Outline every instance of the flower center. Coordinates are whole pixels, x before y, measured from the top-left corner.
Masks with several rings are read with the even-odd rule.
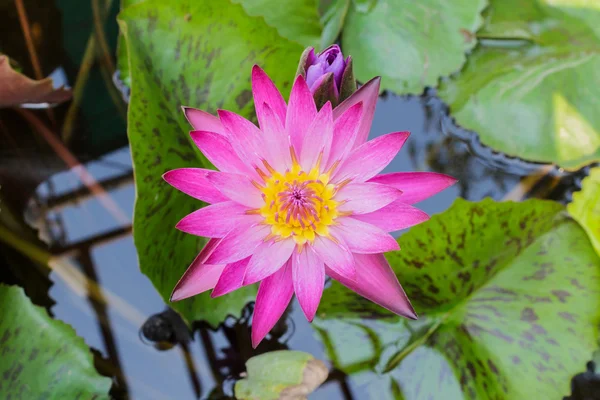
[[[266,204],[257,211],[264,217],[264,223],[271,225],[271,233],[270,238],[287,238],[291,236],[299,245],[314,240],[316,234],[323,236],[328,236],[328,226],[332,224],[338,215],[337,208],[338,203],[332,199],[335,193],[335,186],[327,183],[328,178],[325,174],[320,176],[317,168],[307,172],[303,171],[299,165],[295,165],[292,169],[282,173],[271,170],[271,176],[264,175],[262,179],[266,182],[260,187]]]

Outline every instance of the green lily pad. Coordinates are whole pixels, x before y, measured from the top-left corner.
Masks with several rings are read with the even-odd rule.
[[[247,377],[237,382],[235,386],[236,399],[245,400],[303,399],[325,381],[328,375],[328,369],[322,361],[316,359],[310,354],[298,351],[282,350],[270,352],[250,358],[246,363],[247,371]]]
[[[383,89],[388,89],[401,94],[409,93],[420,94],[426,86],[437,86],[439,76],[447,76],[459,70],[467,59],[465,53],[474,47],[476,43],[475,32],[482,24],[481,11],[487,6],[487,0],[463,0],[456,2],[437,0],[414,1],[410,0],[379,0],[375,2],[354,2],[348,13],[342,35],[342,44],[345,53],[353,56],[355,74],[358,80],[365,82],[377,75],[382,77],[381,85]]]
[[[593,161],[600,160],[600,115],[597,111],[600,106],[600,87],[589,82],[599,82],[600,75],[600,2],[577,0],[494,0],[486,12],[487,24],[480,34],[481,44],[470,57],[463,71],[441,86],[440,95],[450,106],[452,114],[460,125],[477,133],[482,143],[496,150],[528,160],[555,164],[568,169],[576,169]]]
[[[99,375],[94,367],[92,355],[83,340],[77,336],[73,328],[63,322],[50,318],[44,308],[33,305],[20,287],[0,284],[0,308],[2,312],[0,324],[0,399],[109,399],[108,392],[111,386],[111,379]]]
[[[596,167],[590,171],[590,175],[583,180],[582,185],[582,190],[573,194],[573,201],[566,207],[570,214],[577,220],[587,233],[597,253],[600,255],[600,167]]]
[[[309,46],[318,47],[320,42],[321,32],[321,25],[319,21],[318,8],[318,0],[312,0],[230,0],[234,3],[241,4],[249,16],[262,16],[267,24],[277,29],[278,33],[283,37],[300,44],[305,47]]]
[[[260,64],[284,92],[289,91],[302,47],[281,37],[259,17],[249,17],[240,5],[230,4],[226,1],[211,2],[207,1],[179,0],[166,3],[160,0],[147,0],[122,11],[119,19],[127,44],[132,82],[128,121],[128,134],[132,151],[137,195],[134,214],[134,239],[142,272],[147,275],[166,301],[178,280],[204,244],[204,240],[183,233],[174,228],[175,224],[187,214],[204,205],[200,202],[174,189],[163,181],[162,174],[171,169],[186,167],[210,167],[209,163],[191,143],[188,133],[191,129],[179,107],[183,105],[199,108],[214,113],[218,107],[234,111],[251,118],[253,111],[250,79],[252,64]],[[229,314],[238,315],[244,304],[254,298],[257,288],[250,286],[214,300],[206,293],[171,305],[189,321],[203,319],[215,326]]]
[[[402,250],[387,256],[420,317],[418,321],[407,321],[368,302],[336,283],[323,294],[317,323],[336,368],[377,378],[380,386],[390,388],[377,398],[392,398],[393,390],[400,390],[406,399],[436,398],[442,392],[445,399],[541,399],[560,398],[568,394],[571,377],[580,371],[597,347],[600,318],[600,259],[592,247],[583,229],[564,212],[564,207],[554,202],[531,200],[521,203],[485,201],[474,203],[459,199],[449,210],[414,228],[399,239]],[[363,346],[351,345],[362,341]],[[354,335],[360,339],[347,340]]]

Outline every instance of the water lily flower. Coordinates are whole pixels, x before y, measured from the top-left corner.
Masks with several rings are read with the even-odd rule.
[[[319,109],[329,100],[334,108],[339,102],[344,100],[356,91],[356,83],[353,72],[352,64],[352,60],[350,56],[345,59],[339,46],[334,44],[316,55],[314,48],[310,47],[305,50],[300,59],[297,74],[303,76],[314,98],[318,109]]]
[[[451,177],[435,173],[419,172],[379,174],[395,156],[409,136],[409,132],[395,132],[367,141],[379,90],[379,78],[371,80],[335,109],[328,102],[318,111],[310,90],[303,76],[297,76],[287,103],[264,71],[257,66],[252,69],[252,89],[260,128],[233,112],[218,110],[218,117],[197,109],[184,108],[185,115],[195,130],[190,133],[193,141],[219,171],[197,168],[183,168],[167,172],[163,178],[171,185],[187,194],[210,204],[188,215],[177,224],[177,228],[190,234],[208,237],[209,241],[175,287],[171,300],[176,301],[212,289],[212,297],[222,296],[243,286],[260,282],[252,321],[252,344],[256,347],[281,316],[295,293],[301,308],[309,321],[313,320],[322,295],[326,275],[374,302],[401,316],[416,318],[416,314],[383,253],[399,249],[397,241],[388,233],[412,226],[428,219],[427,214],[411,205],[442,190],[456,181]]]

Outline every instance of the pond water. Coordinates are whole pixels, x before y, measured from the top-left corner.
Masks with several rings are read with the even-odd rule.
[[[322,342],[295,302],[271,335],[256,350],[252,350],[249,331],[250,304],[240,321],[230,317],[217,331],[197,322],[191,335],[176,314],[170,312],[150,281],[140,272],[131,233],[130,221],[117,220],[98,197],[89,194],[76,174],[68,170],[52,155],[38,154],[34,145],[19,143],[17,148],[7,146],[0,149],[0,170],[4,181],[3,191],[24,193],[19,199],[23,221],[35,228],[53,254],[64,254],[69,264],[50,273],[51,286],[46,296],[55,303],[51,308],[54,317],[71,324],[88,345],[97,350],[97,369],[116,378],[113,396],[120,398],[145,399],[221,399],[231,395],[234,381],[244,369],[244,362],[252,356],[273,349],[290,349],[306,351],[329,364]],[[528,197],[540,197],[566,201],[579,186],[585,170],[571,174],[498,155],[479,145],[474,136],[454,126],[442,103],[431,92],[421,97],[401,97],[385,93],[378,102],[371,137],[399,130],[411,131],[412,135],[399,155],[385,171],[437,171],[455,176],[460,181],[455,186],[419,204],[429,215],[443,212],[458,196],[475,201],[488,197],[498,200],[518,200]],[[79,160],[93,159],[84,165],[91,175],[101,183],[118,209],[126,216],[132,216],[135,195],[129,148],[107,145],[121,142],[125,136],[125,123],[108,99],[107,84],[95,66],[82,104],[81,119],[74,134],[80,136],[74,151]],[[64,55],[62,62],[48,61],[48,68],[64,65],[68,82],[74,82],[78,71],[76,53],[89,33],[89,9],[79,20],[72,14],[62,12]],[[327,381],[312,395],[310,399],[371,399],[368,384],[360,373],[349,376],[333,370]],[[16,114],[7,112],[0,115],[4,124],[4,132],[14,136],[18,125]],[[116,32],[113,21],[108,23],[109,42],[114,46]],[[63,11],[76,5],[65,0],[56,3]],[[94,138],[98,130],[111,131],[100,142]],[[30,165],[37,172],[33,177],[18,165]],[[60,118],[66,111],[60,107],[56,112]],[[186,132],[172,132],[182,136]],[[47,156],[48,163],[40,163]],[[95,112],[93,98],[97,100]]]

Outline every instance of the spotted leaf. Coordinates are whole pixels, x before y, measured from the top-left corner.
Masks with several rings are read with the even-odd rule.
[[[18,287],[0,284],[0,307],[2,314],[0,321],[0,399],[109,399],[108,392],[111,386],[111,380],[98,374],[94,367],[93,357],[83,340],[75,334],[74,329],[65,323],[51,319],[44,308],[33,305],[22,289]]]
[[[191,129],[179,108],[184,105],[202,109],[214,114],[218,108],[233,110],[247,117],[253,113],[250,78],[253,64],[260,64],[282,90],[289,90],[301,46],[280,37],[275,29],[267,26],[262,18],[248,16],[240,5],[232,4],[228,1],[204,1],[180,0],[169,2],[148,0],[126,8],[120,15],[120,24],[126,40],[132,84],[128,123],[128,132],[133,158],[137,196],[134,214],[134,239],[142,272],[148,276],[164,299],[168,300],[175,284],[205,242],[173,228],[180,219],[204,204],[168,186],[161,177],[168,170],[185,167],[212,167],[192,144],[188,133]],[[254,298],[257,289],[251,286],[216,299],[210,299],[210,293],[205,293],[171,305],[189,321],[204,319],[215,326],[229,314],[238,315],[244,304]]]
[[[321,334],[327,334],[330,355],[339,369],[356,368],[358,360],[369,361],[362,371],[366,374],[382,373],[394,382],[390,387],[401,391],[406,399],[436,398],[440,392],[448,399],[476,398],[489,399],[560,398],[569,393],[569,381],[591,357],[596,347],[600,320],[600,261],[582,228],[564,212],[564,207],[554,202],[531,200],[521,203],[485,201],[474,203],[459,199],[449,210],[414,228],[399,239],[402,250],[387,256],[420,317],[417,321],[408,321],[368,303],[336,283],[325,291],[317,320]],[[373,333],[366,334],[365,327],[372,329],[379,337],[380,355],[364,346],[346,347],[343,338],[358,335],[372,342]],[[382,398],[393,398],[391,392]]]

